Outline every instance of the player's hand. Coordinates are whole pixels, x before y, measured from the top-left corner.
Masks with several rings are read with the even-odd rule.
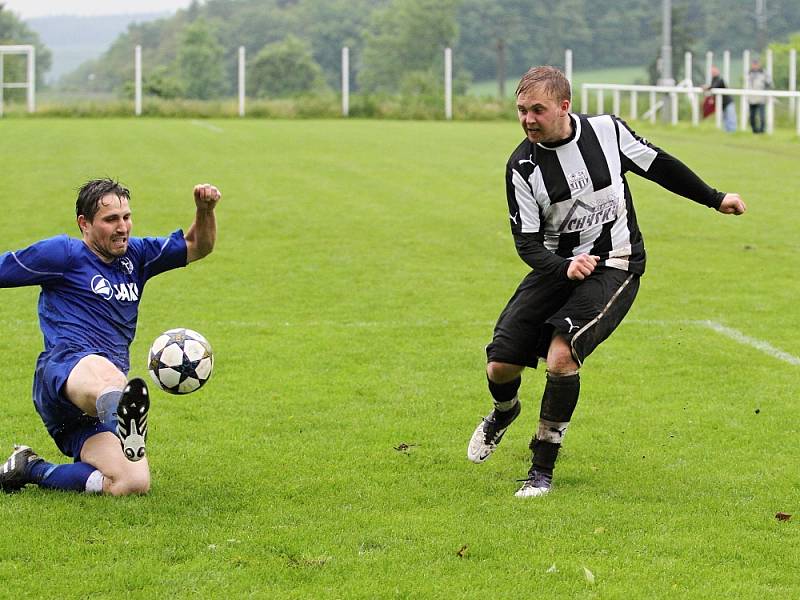
[[[599,260],[598,256],[587,254],[580,254],[571,260],[567,270],[567,277],[571,280],[583,280],[593,272]]]
[[[201,210],[213,210],[218,202],[221,198],[221,194],[217,187],[210,184],[197,184],[193,190],[194,198],[197,208]]]
[[[748,209],[738,194],[734,193],[730,193],[725,195],[718,210],[720,213],[726,214],[741,215]]]

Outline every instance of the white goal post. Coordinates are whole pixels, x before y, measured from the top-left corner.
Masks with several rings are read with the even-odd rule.
[[[27,93],[27,109],[29,113],[35,112],[35,48],[31,45],[0,45],[0,117],[3,117],[4,105],[4,89],[26,89]],[[4,58],[8,54],[26,55],[26,81],[22,82],[6,82],[4,75]]]

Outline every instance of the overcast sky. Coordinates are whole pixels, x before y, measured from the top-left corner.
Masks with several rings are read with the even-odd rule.
[[[35,17],[62,15],[100,15],[172,11],[187,7],[192,0],[0,0],[0,3],[5,4],[5,8],[14,12],[24,19]]]

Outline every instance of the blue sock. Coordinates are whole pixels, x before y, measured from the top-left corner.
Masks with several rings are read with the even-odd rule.
[[[116,427],[117,421],[117,408],[122,395],[122,390],[110,388],[101,392],[96,401],[96,405],[98,417],[103,423],[111,427]]]
[[[52,469],[57,465],[48,462],[42,459],[31,465],[27,474],[33,482],[38,484],[47,474]]]
[[[35,472],[43,472],[42,478],[38,481],[38,485],[43,488],[49,489],[66,490],[82,492],[86,491],[86,484],[89,477],[96,470],[94,466],[82,462],[54,465],[43,461],[33,466],[31,470],[32,477],[36,477]]]

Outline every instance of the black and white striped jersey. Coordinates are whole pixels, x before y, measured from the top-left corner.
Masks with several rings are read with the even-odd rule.
[[[509,215],[518,253],[532,268],[565,277],[570,258],[582,253],[600,256],[600,264],[640,274],[644,272],[645,254],[643,239],[637,223],[629,187],[625,178],[626,172],[633,172],[657,183],[669,190],[712,208],[718,208],[725,194],[708,186],[684,164],[634,133],[624,121],[612,115],[594,116],[571,114],[572,136],[556,144],[534,144],[526,139],[512,153],[506,168],[506,184]]]

